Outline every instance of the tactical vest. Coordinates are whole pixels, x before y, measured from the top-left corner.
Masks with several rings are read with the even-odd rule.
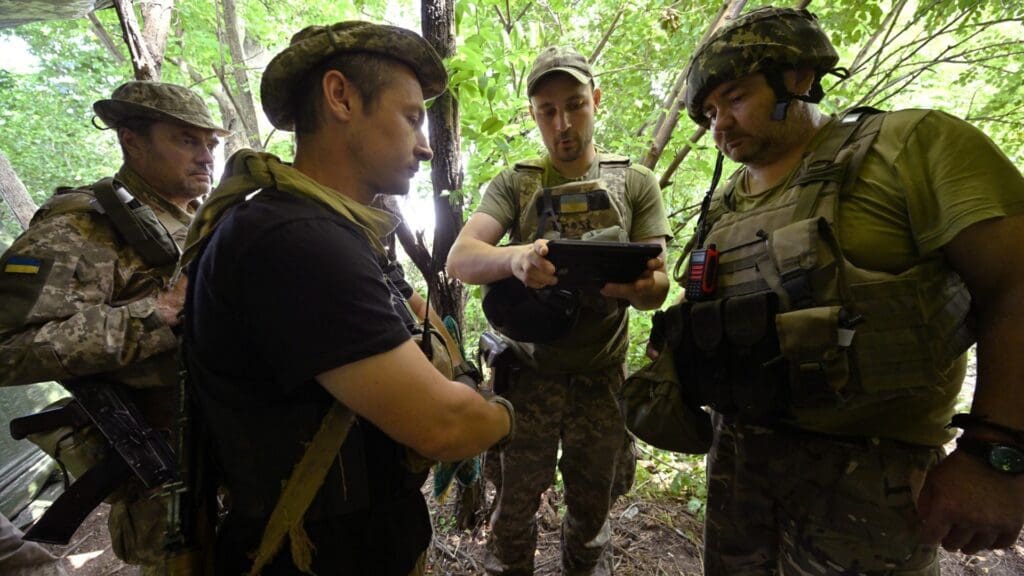
[[[689,340],[681,348],[680,375],[695,380],[702,403],[726,414],[738,412],[754,416],[786,414],[789,410],[851,408],[896,397],[929,394],[945,379],[941,376],[975,340],[967,322],[972,298],[960,277],[940,260],[929,260],[896,275],[857,267],[844,256],[837,229],[839,205],[852,188],[864,156],[876,138],[886,114],[857,109],[840,118],[807,156],[785,190],[776,199],[749,211],[737,212],[732,209],[738,173],[714,195],[707,216],[705,247],[714,245],[719,254],[717,287],[712,299],[689,303]]]
[[[628,230],[626,215],[625,178],[631,160],[623,156],[608,154],[599,154],[597,158],[599,165],[599,174],[597,180],[544,189],[545,160],[537,158],[514,164],[517,211],[510,235],[512,243],[530,242],[536,237],[543,237],[553,225],[562,238],[579,239],[585,232],[617,225]],[[537,233],[542,224],[545,229]]]

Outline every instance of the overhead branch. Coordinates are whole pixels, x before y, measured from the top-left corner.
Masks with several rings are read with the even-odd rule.
[[[140,3],[143,25],[142,33],[144,41],[149,50],[156,71],[155,74],[158,79],[161,75],[161,69],[165,54],[171,19],[173,14],[174,0],[148,0]]]
[[[663,121],[657,125],[650,147],[641,164],[653,170],[669,142],[678,122],[681,110],[685,103],[684,100],[685,76],[682,72],[676,83],[678,90],[674,90],[674,97],[670,107],[666,113]],[[719,13],[719,17],[712,24],[704,35],[705,39],[727,21],[735,18],[739,15],[746,4],[746,0],[728,0]]]
[[[664,189],[671,185],[671,178],[682,162],[692,150],[692,145],[697,143],[703,137],[706,132],[705,128],[700,126],[689,139],[689,143],[685,145],[677,152],[672,161],[662,174],[659,183],[659,188]]]
[[[118,64],[123,64],[126,60],[125,56],[120,52],[112,38],[94,13],[90,12],[87,17],[90,22],[92,31],[100,42],[111,55]]]
[[[597,61],[609,39],[613,33],[617,28],[626,8],[626,4],[624,2],[617,12],[594,49],[588,59],[588,62],[592,65]]]
[[[132,62],[135,80],[143,81],[159,81],[159,67],[156,63],[144,39],[130,0],[112,0],[121,25],[123,38],[128,47]]]
[[[222,24],[222,34],[228,48],[231,59],[230,69],[234,82],[233,90],[228,91],[234,95],[232,99],[244,127],[246,136],[250,147],[256,150],[262,150],[262,145],[255,105],[250,87],[246,65],[246,57],[243,45],[243,27],[238,15],[235,0],[218,0],[220,20]]]

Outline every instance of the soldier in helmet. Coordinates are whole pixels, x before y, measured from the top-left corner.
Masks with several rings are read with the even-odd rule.
[[[227,132],[213,121],[200,95],[174,84],[130,81],[115,89],[110,99],[98,100],[93,107],[97,116],[116,133],[125,159],[115,176],[81,188],[61,188],[36,212],[29,227],[12,245],[0,260],[0,385],[7,386],[96,375],[123,388],[150,425],[159,430],[173,430],[177,415],[176,331],[185,295],[185,280],[174,281],[179,249],[200,198],[211,190],[214,150]],[[166,502],[145,492],[133,480],[114,496],[109,523],[113,548],[118,557],[131,564],[141,564],[154,573],[163,572]],[[69,452],[89,435],[81,434],[63,439],[55,448]],[[85,463],[75,462],[70,471],[81,473]],[[126,209],[112,210],[108,200]]]
[[[632,441],[626,431],[616,395],[622,383],[627,341],[627,307],[645,311],[662,305],[669,286],[662,256],[648,261],[648,269],[637,281],[570,293],[558,289],[554,266],[546,257],[548,239],[555,237],[576,239],[595,233],[608,240],[658,243],[663,247],[671,234],[654,174],[622,156],[597,152],[593,138],[595,114],[602,99],[589,62],[572,47],[548,47],[538,56],[526,81],[531,115],[539,128],[548,155],[520,162],[496,176],[455,242],[448,258],[448,269],[457,279],[476,284],[494,283],[483,301],[490,322],[508,338],[516,360],[495,374],[519,412],[518,436],[500,451],[500,487],[491,523],[485,568],[489,574],[532,574],[537,531],[534,518],[542,493],[553,483],[556,462],[564,480],[567,510],[562,525],[562,567],[565,574],[610,574],[610,529],[607,510],[631,486],[635,462]],[[495,246],[508,231],[512,246]]]
[[[711,407],[716,434],[709,458],[705,574],[938,574],[936,544],[967,553],[1013,545],[1024,521],[1024,367],[1019,358],[1024,339],[1024,255],[1024,177],[983,133],[953,116],[933,110],[879,111],[861,108],[830,117],[818,110],[823,75],[836,71],[837,54],[811,12],[767,7],[746,14],[722,27],[698,47],[687,70],[686,106],[691,119],[709,129],[720,152],[742,165],[706,202],[698,224],[692,253],[705,260],[717,258],[717,274],[707,288],[688,288],[679,377],[702,404]],[[965,372],[967,347],[978,342],[978,379],[970,414],[952,414]],[[956,428],[963,431],[953,452],[945,457],[942,446],[954,437]]]
[[[296,133],[295,163],[287,165],[271,155],[243,149],[229,160],[223,180],[194,220],[185,254],[190,280],[184,342],[185,355],[218,462],[217,474],[231,505],[217,536],[217,575],[239,573],[400,576],[422,573],[432,530],[421,488],[426,475],[414,453],[438,461],[469,457],[512,435],[512,407],[501,397],[487,401],[471,388],[451,380],[451,372],[434,349],[435,369],[412,338],[416,323],[390,265],[383,240],[398,224],[391,214],[370,205],[377,194],[404,195],[419,164],[433,155],[422,131],[426,100],[444,92],[448,78],[439,56],[421,36],[402,28],[355,21],[303,28],[267,66],[261,84],[261,102],[273,126]]]

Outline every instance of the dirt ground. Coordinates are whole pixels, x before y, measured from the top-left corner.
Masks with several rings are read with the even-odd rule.
[[[701,574],[701,524],[687,509],[686,501],[671,499],[646,499],[630,495],[620,500],[612,512],[614,535],[613,545],[615,572],[618,576],[697,576]],[[487,532],[486,525],[471,531],[455,529],[453,501],[441,506],[431,505],[435,536],[428,560],[428,574],[435,576],[467,576],[483,574],[483,547]],[[111,550],[106,528],[107,509],[105,505],[97,509],[77,532],[68,546],[50,546],[51,552],[60,557],[67,572],[76,576],[135,576],[139,571],[118,561]],[[1024,576],[1024,537],[1012,550],[991,552],[971,557],[940,551],[943,576]],[[542,576],[559,575],[559,495],[549,491],[538,515],[539,537],[535,574]]]

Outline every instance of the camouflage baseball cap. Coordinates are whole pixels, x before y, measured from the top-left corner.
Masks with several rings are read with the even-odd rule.
[[[839,57],[830,41],[818,24],[816,16],[807,10],[769,7],[764,7],[744,14],[722,27],[699,46],[691,59],[687,71],[685,100],[689,116],[697,123],[706,127],[708,123],[702,111],[703,101],[713,89],[724,82],[771,68],[814,68],[819,79],[826,73],[834,70]]]
[[[593,79],[593,73],[589,62],[581,54],[571,47],[552,46],[547,48],[538,55],[528,76],[527,83],[527,96],[532,96],[539,81],[544,77],[552,73],[561,72],[567,73],[582,84],[589,84]]]
[[[282,130],[294,130],[294,91],[300,79],[326,58],[345,52],[369,52],[393,58],[408,65],[417,76],[425,99],[435,98],[447,89],[448,76],[440,57],[424,38],[412,31],[403,28],[360,21],[343,21],[330,26],[308,26],[292,36],[290,46],[275,56],[264,71],[261,83],[261,97],[263,109],[273,125]]]
[[[92,105],[95,113],[109,128],[115,128],[126,119],[142,117],[160,120],[171,120],[214,131],[222,135],[228,135],[230,131],[218,125],[212,118],[209,111],[202,98],[193,91],[179,85],[157,82],[131,81],[121,85],[113,91],[110,99],[99,100]]]

